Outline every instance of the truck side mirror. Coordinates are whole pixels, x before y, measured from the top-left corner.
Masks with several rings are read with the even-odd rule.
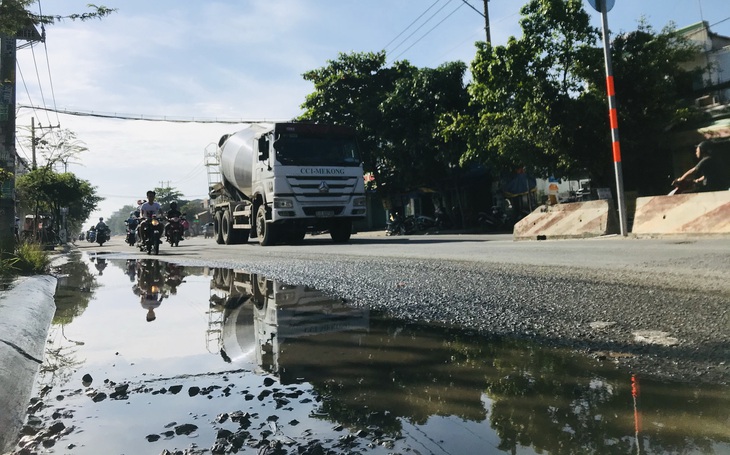
[[[267,160],[269,157],[269,141],[267,137],[263,137],[258,140],[258,159],[261,161]]]

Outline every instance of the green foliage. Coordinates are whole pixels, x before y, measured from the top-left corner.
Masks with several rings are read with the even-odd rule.
[[[510,38],[506,45],[493,47],[485,43],[478,43],[477,54],[471,66],[474,81],[469,88],[473,111],[465,115],[445,117],[442,130],[447,137],[459,137],[467,143],[467,149],[461,160],[475,160],[489,164],[494,168],[508,168],[525,165],[536,175],[561,177],[590,176],[597,185],[613,186],[614,175],[602,48],[596,46],[599,31],[591,27],[581,0],[531,0],[522,9],[523,17],[520,22],[523,32],[520,38]],[[682,101],[687,98],[692,75],[679,68],[680,63],[688,61],[696,50],[669,27],[658,33],[642,23],[637,30],[617,36],[612,44],[613,66],[618,105],[625,188],[654,194],[664,188],[670,162],[667,150],[667,127],[693,119],[692,108]]]
[[[109,217],[105,221],[109,227],[113,235],[122,234],[126,232],[126,227],[124,221],[128,219],[131,212],[135,211],[138,207],[131,205],[126,205],[120,209],[116,211]]]
[[[306,110],[298,120],[350,126],[356,129],[365,172],[373,172],[378,180],[383,140],[379,131],[383,123],[380,106],[394,87],[397,80],[413,73],[417,69],[406,62],[396,62],[392,68],[385,67],[386,57],[384,52],[377,53],[361,53],[339,54],[338,59],[328,61],[326,66],[303,74],[304,79],[314,84],[314,92],[308,95],[301,107]]]
[[[436,69],[419,69],[406,62],[396,62],[390,67],[385,66],[385,52],[341,54],[337,60],[328,62],[327,66],[305,73],[302,77],[314,83],[315,89],[302,106],[306,110],[299,120],[348,125],[357,130],[365,172],[373,172],[377,187],[382,196],[395,194],[425,185],[431,186],[446,174],[445,170],[456,165],[461,152],[458,141],[448,141],[441,135],[439,126],[442,116],[457,114],[468,107],[468,96],[463,83],[466,67],[462,62],[447,63]]]
[[[680,63],[690,61],[699,50],[669,26],[658,32],[641,22],[637,30],[619,35],[612,42],[613,65],[618,104],[619,125],[625,186],[637,190],[642,194],[655,194],[666,191],[668,186],[667,176],[672,172],[668,150],[671,144],[671,135],[666,133],[670,126],[689,125],[697,118],[697,111],[688,102],[693,74],[680,68]],[[586,97],[606,99],[603,70],[595,67],[585,71],[585,77],[589,82],[589,92]],[[609,127],[605,116],[601,124],[607,132]]]
[[[11,36],[15,36],[18,32],[24,28],[37,25],[47,25],[68,19],[73,20],[87,21],[93,19],[100,19],[107,16],[116,11],[116,9],[90,4],[87,5],[91,11],[82,13],[74,13],[66,16],[56,15],[39,15],[27,10],[36,0],[3,0],[0,4],[0,35]]]
[[[522,38],[510,38],[506,45],[493,47],[486,43],[479,43],[475,60],[471,63],[474,82],[469,88],[475,113],[469,118],[461,117],[452,119],[447,128],[447,133],[465,136],[469,145],[463,159],[485,162],[498,169],[528,165],[533,173],[545,175],[553,173],[566,174],[579,167],[571,155],[575,145],[573,132],[581,118],[575,118],[576,106],[583,90],[583,81],[575,72],[582,56],[593,56],[588,51],[597,38],[597,31],[589,26],[589,18],[578,0],[531,0],[522,10],[523,17],[520,23],[523,29]]]
[[[0,168],[0,184],[12,178],[14,174],[2,168]]]
[[[468,95],[463,82],[467,66],[461,62],[450,62],[442,65],[435,69],[424,68],[413,71],[409,76],[397,80],[393,89],[381,104],[383,124],[380,130],[383,137],[379,173],[381,183],[387,184],[392,193],[425,186],[429,187],[438,186],[451,169],[458,165],[463,145],[458,141],[448,141],[440,132],[441,117],[458,114],[468,108]]]
[[[48,167],[42,167],[21,176],[15,181],[19,199],[24,202],[24,209],[29,212],[51,213],[58,224],[61,219],[61,207],[68,207],[67,221],[69,225],[69,232],[76,232],[81,229],[81,225],[96,208],[98,203],[104,199],[96,195],[96,189],[88,181],[78,178],[72,173],[55,173]]]
[[[169,208],[171,202],[177,202],[179,208],[187,202],[180,199],[184,194],[174,188],[170,187],[157,187],[152,190],[156,193],[155,199],[161,206],[163,211],[167,211]]]
[[[0,259],[0,274],[5,276],[18,274],[25,275],[40,274],[47,273],[50,265],[50,256],[48,252],[44,250],[41,244],[33,242],[21,242],[17,247],[13,255],[4,255]]]

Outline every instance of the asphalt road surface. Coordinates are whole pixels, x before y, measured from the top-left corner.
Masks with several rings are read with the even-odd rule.
[[[616,361],[635,371],[667,379],[700,380],[716,383],[730,383],[730,324],[727,311],[730,300],[730,238],[691,238],[635,239],[616,236],[592,239],[514,242],[509,235],[431,235],[386,237],[379,232],[356,234],[348,245],[333,244],[328,235],[307,236],[302,244],[262,247],[253,241],[243,245],[217,245],[212,239],[190,238],[174,248],[165,243],[155,258],[180,264],[241,269],[293,284],[305,284],[349,300],[353,304],[386,310],[395,317],[455,325],[492,335],[534,339],[541,343],[586,351],[601,361]],[[125,244],[121,235],[102,246],[78,240],[76,247],[91,254],[105,253],[132,258],[145,258],[149,255]]]

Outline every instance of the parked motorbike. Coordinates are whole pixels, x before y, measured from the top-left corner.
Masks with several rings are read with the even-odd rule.
[[[392,213],[390,216],[390,221],[387,225],[386,230],[386,235],[390,236],[397,235],[407,235],[415,233],[417,229],[416,220],[414,216],[410,215],[404,218],[399,213]]]
[[[159,221],[155,215],[150,218],[146,219],[140,225],[143,241],[140,249],[147,252],[147,254],[155,253],[153,254],[159,254],[159,246],[161,242],[163,227],[162,223]]]
[[[416,217],[415,216],[416,231],[425,231],[437,227],[437,223],[435,218],[432,218],[424,215],[420,215]]]
[[[511,230],[513,226],[506,211],[504,211],[500,206],[493,206],[489,212],[479,212],[477,219],[479,225],[489,231],[494,232]]]
[[[183,237],[183,233],[184,229],[180,217],[175,217],[168,219],[169,224],[168,225],[166,239],[169,244],[174,247],[178,246]]]

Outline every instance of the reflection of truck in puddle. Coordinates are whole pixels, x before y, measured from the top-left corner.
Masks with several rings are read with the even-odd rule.
[[[209,329],[209,350],[216,348],[224,359],[232,363],[254,362],[266,372],[281,375],[287,367],[279,361],[286,348],[286,340],[322,334],[369,328],[369,310],[349,307],[341,300],[332,298],[315,289],[305,286],[294,286],[268,279],[262,276],[238,270],[214,269],[211,284],[211,315],[218,315],[219,321],[211,321]],[[217,342],[217,346],[211,346],[211,342]]]

